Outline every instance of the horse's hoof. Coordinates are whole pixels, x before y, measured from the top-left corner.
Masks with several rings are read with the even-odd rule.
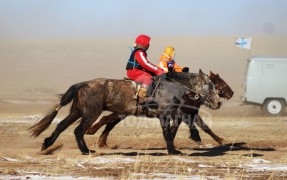
[[[198,145],[202,145],[202,142],[200,141],[193,141]]]
[[[82,151],[83,156],[84,155],[89,155],[90,153],[93,154],[97,152],[94,150],[90,150],[88,151],[84,151],[86,152]]]
[[[182,154],[182,152],[177,150],[176,150],[169,151],[169,154],[172,155],[177,155]]]
[[[223,138],[219,138],[217,141],[219,145],[223,145],[224,139]]]
[[[100,148],[109,148],[109,146],[105,143],[99,143],[98,146]]]
[[[43,151],[47,149],[47,148],[43,142],[41,149],[41,151]]]
[[[52,145],[47,148],[43,150],[40,151],[42,152],[38,153],[42,155],[47,155],[52,154],[57,151],[61,149],[63,147],[63,143],[59,143]]]

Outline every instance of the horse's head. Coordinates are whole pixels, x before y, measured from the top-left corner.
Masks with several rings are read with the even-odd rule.
[[[232,97],[234,93],[233,91],[227,83],[217,74],[214,74],[211,70],[210,73],[209,77],[211,81],[212,81],[215,86],[215,88],[218,94],[221,98],[225,98],[228,99],[232,98]]]
[[[217,93],[214,85],[207,75],[205,74],[200,70],[199,69],[199,73],[197,77],[196,76],[196,80],[193,84],[193,85],[195,89],[195,93],[197,93],[198,94],[200,99],[202,100],[204,104],[212,109],[219,109],[222,104],[220,100],[220,98]]]
[[[174,72],[169,72],[167,75],[167,80],[177,84],[189,90],[189,95],[199,102],[204,104],[212,109],[219,109],[222,103],[221,102],[217,92],[214,85],[207,75],[205,74],[200,70],[199,69],[199,73],[190,73],[184,72],[180,73]]]

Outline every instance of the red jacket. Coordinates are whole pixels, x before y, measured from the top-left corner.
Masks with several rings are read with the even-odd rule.
[[[160,75],[164,73],[164,71],[160,68],[153,64],[148,61],[147,58],[146,53],[142,50],[137,50],[135,54],[135,58],[138,64],[140,64],[140,65],[145,71],[150,72],[156,75]]]

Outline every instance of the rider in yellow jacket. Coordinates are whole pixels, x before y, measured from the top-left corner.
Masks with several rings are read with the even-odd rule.
[[[175,51],[174,47],[170,46],[168,46],[164,49],[164,53],[161,55],[160,59],[160,63],[157,65],[162,69],[163,69],[165,73],[170,72],[168,71],[183,72],[188,72],[189,70],[189,68],[185,67],[183,68],[177,65],[175,61],[174,60]]]

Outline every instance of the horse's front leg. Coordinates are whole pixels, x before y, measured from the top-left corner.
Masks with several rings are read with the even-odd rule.
[[[195,122],[204,132],[208,134],[220,145],[222,145],[224,141],[224,139],[220,137],[213,133],[211,129],[208,126],[201,118],[199,115],[197,115],[195,121]]]
[[[174,118],[173,121],[171,128],[172,136],[172,140],[174,144],[174,140],[176,136],[180,123],[181,125],[182,119],[180,118]]]
[[[192,114],[189,114],[185,116],[183,121],[188,125],[190,132],[190,136],[189,138],[194,141],[198,144],[200,145],[202,144],[201,142],[201,138],[199,134],[199,132],[196,127],[194,123],[194,118],[195,118],[197,114],[196,112],[196,115]]]
[[[192,122],[188,124],[190,132],[190,139],[197,143],[197,144],[202,145],[201,138],[199,134],[199,132],[194,123],[195,122]]]
[[[162,130],[163,130],[163,134],[167,145],[168,154],[177,155],[177,154],[181,154],[181,152],[175,149],[173,142],[173,138],[170,126],[170,118],[162,117],[164,118],[160,118]]]

